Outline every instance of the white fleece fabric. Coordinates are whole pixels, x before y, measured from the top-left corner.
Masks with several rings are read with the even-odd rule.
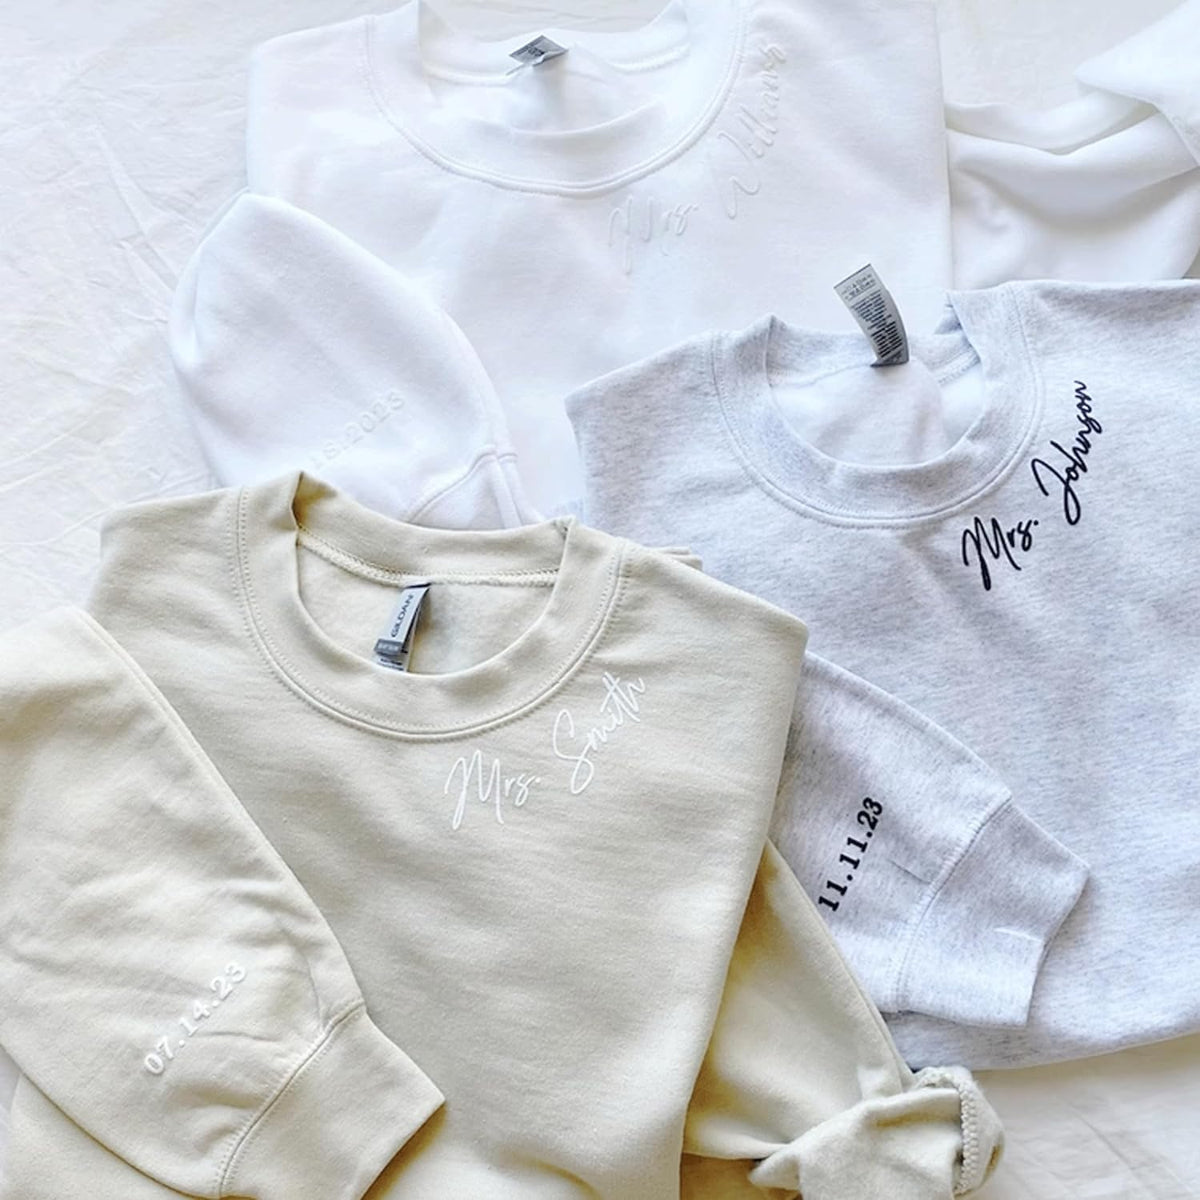
[[[504,528],[541,519],[524,494],[500,402],[473,349],[450,318],[375,256],[321,221],[285,205],[245,195],[231,203],[191,256],[174,294],[170,321],[171,349],[178,376],[194,401],[187,410],[199,440],[220,479],[240,483],[264,482],[291,468],[305,468],[378,511],[405,521],[448,528]]]
[[[1030,110],[1015,104],[946,104],[946,125],[954,252],[953,284],[961,288],[982,288],[1015,279],[1049,278],[1080,281],[1149,282],[1180,278],[1200,260],[1200,0],[1186,0],[1155,23],[1076,67],[1079,96],[1044,111]]]
[[[801,321],[843,320],[832,285],[872,257],[918,320],[934,321],[952,265],[935,13],[928,0],[797,5],[789,0],[672,0],[652,23],[627,33],[550,33],[570,50],[543,65],[518,68],[508,53],[525,38],[485,43],[445,24],[426,3],[410,3],[382,15],[285,36],[260,47],[252,66],[248,105],[247,174],[250,191],[290,202],[350,237],[390,266],[453,318],[474,348],[500,396],[530,499],[543,512],[556,512],[578,495],[578,465],[561,399],[571,387],[715,324],[744,323],[768,307],[782,307]],[[861,97],[864,80],[888,108],[886,124]],[[880,236],[880,211],[904,236]]]
[[[713,328],[740,328],[769,311],[800,325],[849,328],[833,285],[871,260],[918,334],[936,324],[945,287],[982,287],[1015,278],[1150,280],[1182,276],[1200,251],[1200,0],[1188,0],[1161,21],[1080,67],[1081,97],[1050,112],[942,104],[934,5],[926,0],[801,5],[773,0],[673,0],[649,26],[624,34],[552,34],[571,49],[539,66],[517,68],[506,52],[523,39],[484,43],[448,26],[418,0],[390,13],[281,37],[262,46],[252,64],[248,119],[248,197],[239,198],[205,239],[181,284],[172,321],[172,346],[203,447],[223,483],[251,482],[286,466],[307,466],[398,511],[435,483],[459,489],[441,517],[472,525],[570,508],[582,481],[562,397],[591,379]],[[406,397],[408,418],[359,436],[374,407],[395,388]],[[479,358],[480,370],[459,355],[459,329]],[[496,488],[507,481],[516,494],[498,501]]]

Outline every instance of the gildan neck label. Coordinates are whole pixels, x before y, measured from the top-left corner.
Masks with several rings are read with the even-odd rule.
[[[383,634],[375,642],[374,651],[376,659],[381,664],[402,672],[407,671],[414,633],[430,585],[426,583],[408,585],[401,590],[391,617]]]
[[[557,43],[545,35],[540,35],[509,54],[520,66],[536,66],[567,53],[568,48]]]
[[[881,367],[904,364],[909,360],[908,340],[901,316],[893,298],[884,286],[871,265],[868,264],[834,286],[835,290],[871,342],[877,357],[872,365]]]

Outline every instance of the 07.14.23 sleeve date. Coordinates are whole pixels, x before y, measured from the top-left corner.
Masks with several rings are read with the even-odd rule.
[[[816,903],[837,911],[853,880],[869,847],[883,810],[882,805],[868,797],[863,800],[856,816],[859,837],[846,837],[846,848],[858,852],[854,854],[844,852],[839,855],[839,864],[849,868],[844,876],[844,883],[831,879],[827,879],[822,890],[834,893],[839,897],[834,900],[823,894],[817,897]]]
[[[179,1051],[186,1048],[192,1038],[201,1032],[204,1021],[214,1016],[214,1010],[233,996],[235,988],[247,978],[247,971],[236,962],[226,964],[223,975],[214,976],[209,986],[211,994],[193,1000],[190,1020],[186,1015],[178,1017],[176,1022],[185,1034],[173,1044],[169,1033],[158,1039],[154,1051],[146,1055],[143,1061],[144,1070],[151,1076],[162,1076]]]

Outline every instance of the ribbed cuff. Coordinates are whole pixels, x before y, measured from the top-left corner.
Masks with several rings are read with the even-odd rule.
[[[1026,1024],[1036,978],[1048,945],[1079,898],[1089,873],[1086,864],[1008,801],[993,813],[950,871],[924,915],[905,962],[898,988],[900,1008],[969,1025],[1016,1027]]]
[[[1003,1133],[998,1117],[969,1073],[959,1066],[921,1070],[905,1090],[861,1100],[848,1109],[832,1113],[786,1145],[780,1146],[751,1168],[749,1182],[766,1192],[776,1188],[793,1196],[801,1191],[805,1200],[846,1200],[850,1197],[878,1200],[915,1200],[964,1195],[980,1186],[995,1168],[1003,1150]]]
[[[332,1029],[248,1131],[235,1150],[224,1175],[220,1196],[252,1196],[265,1200],[360,1200],[387,1164],[444,1101],[440,1092],[415,1064],[376,1027],[363,1008],[357,1008]]]
[[[959,1098],[962,1145],[955,1169],[954,1196],[968,1194],[983,1185],[994,1170],[1003,1152],[1004,1134],[998,1117],[971,1074],[962,1067],[935,1067],[919,1071],[915,1077],[915,1087],[953,1087]]]

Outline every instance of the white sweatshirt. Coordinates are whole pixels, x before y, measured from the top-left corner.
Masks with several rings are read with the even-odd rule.
[[[530,497],[542,511],[553,511],[579,494],[573,442],[561,401],[570,387],[716,324],[744,323],[766,308],[781,308],[808,322],[840,318],[832,285],[873,256],[917,321],[934,321],[952,265],[934,9],[926,0],[797,5],[793,0],[674,0],[652,24],[631,33],[571,36],[568,53],[538,66],[518,68],[507,52],[518,42],[484,43],[448,27],[424,4],[276,39],[255,54],[248,103],[248,180],[251,191],[289,201],[345,234],[398,271],[460,326],[501,396]],[[879,213],[903,236],[882,236]]]
[[[592,384],[569,401],[588,475],[588,519],[626,536],[691,542],[713,574],[806,616],[817,648],[913,704],[986,758],[1030,817],[1090,863],[1090,882],[1044,958],[1024,1028],[970,1028],[902,1012],[890,1024],[910,1062],[961,1058],[975,1065],[1010,1065],[1090,1054],[1200,1030],[1200,910],[1195,901],[1200,812],[1193,799],[1200,712],[1200,646],[1194,612],[1200,577],[1188,540],[1199,515],[1193,481],[1200,469],[1200,282],[1154,285],[1019,284],[953,295],[939,333],[914,340],[908,364],[873,370],[865,339],[800,330],[768,317],[744,331],[709,335]],[[813,829],[809,813],[780,814],[776,840],[845,948],[881,927],[871,914],[902,850],[938,838],[942,820],[885,801],[885,811]],[[1039,860],[1017,870],[983,852],[974,862],[975,877],[952,876],[949,887],[1020,893],[1036,909],[1048,867]],[[973,970],[964,954],[960,976],[1003,991],[1008,975]]]
[[[664,555],[562,521],[502,533],[448,533],[400,525],[294,476],[262,487],[136,507],[111,521],[90,614],[56,613],[0,641],[0,766],[5,819],[0,822],[0,1039],[25,1072],[14,1107],[7,1200],[156,1200],[177,1195],[283,1200],[482,1197],[488,1200],[646,1200],[804,1194],[805,1200],[940,1199],[979,1185],[996,1157],[995,1119],[964,1071],[909,1072],[788,868],[765,842],[805,633],[797,621]],[[738,655],[715,660],[712,644],[737,628]]]
[[[714,327],[742,327],[769,310],[805,326],[850,327],[833,285],[869,260],[888,282],[915,333],[933,327],[945,286],[983,286],[1016,277],[1155,279],[1182,274],[1200,250],[1200,0],[1189,0],[1162,22],[1079,69],[1088,89],[1078,103],[1043,114],[942,104],[934,7],[929,1],[800,3],[789,0],[674,0],[653,24],[629,34],[556,36],[572,49],[540,66],[516,68],[504,43],[479,42],[444,25],[418,0],[392,12],[270,41],[255,55],[249,99],[248,176],[251,193],[287,202],[319,219],[287,234],[286,208],[237,201],[185,273],[173,320],[172,343],[202,444],[219,479],[239,484],[323,459],[340,484],[393,511],[467,476],[442,521],[525,520],[525,492],[497,501],[496,482],[513,481],[513,453],[534,510],[556,512],[579,497],[581,475],[561,398],[583,382]],[[501,399],[494,406],[473,365],[448,389],[461,350],[447,317],[465,334]],[[407,416],[380,422],[375,409],[396,391],[407,398]]]

